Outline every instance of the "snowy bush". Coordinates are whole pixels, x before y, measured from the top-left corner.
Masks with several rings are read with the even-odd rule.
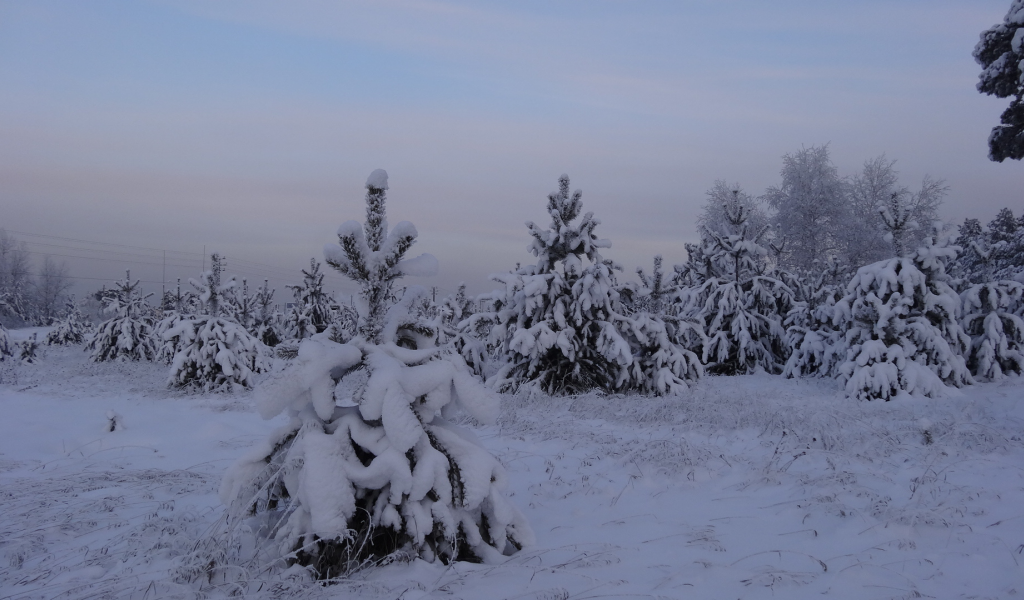
[[[59,319],[47,335],[46,340],[47,345],[70,345],[83,343],[90,326],[85,320],[74,301],[70,299],[63,318]]]
[[[973,285],[961,294],[963,313],[963,327],[971,339],[967,365],[973,375],[990,380],[1001,379],[1007,372],[1020,374],[1024,365],[1024,321],[1021,317],[1024,306],[1024,285],[1010,280]]]
[[[114,317],[100,324],[87,343],[87,349],[92,350],[91,358],[96,362],[115,360],[153,360],[156,356],[156,341],[153,336],[153,326],[146,301],[151,294],[143,296],[139,293],[139,281],[131,282],[129,272],[124,280],[117,282],[116,287],[106,298],[105,312],[114,314]]]
[[[13,352],[7,329],[0,323],[0,361],[2,361],[8,356],[13,356]]]
[[[972,381],[963,358],[971,341],[958,322],[960,299],[946,281],[944,266],[955,257],[957,247],[932,244],[921,248],[910,258],[895,258],[861,267],[847,287],[847,294],[835,305],[835,322],[844,332],[845,362],[838,366],[837,375],[844,384],[849,395],[861,399],[890,399],[901,391],[931,397],[943,395],[949,386],[960,387]]]
[[[234,523],[248,515],[258,515],[259,535],[271,538],[288,563],[306,566],[319,578],[333,578],[369,563],[395,556],[417,556],[426,560],[496,560],[533,541],[531,530],[520,513],[503,495],[507,483],[503,468],[470,433],[449,421],[459,408],[480,422],[493,422],[498,412],[498,397],[473,376],[460,357],[436,347],[437,329],[417,321],[410,311],[423,294],[411,289],[399,304],[387,307],[391,283],[405,272],[402,258],[417,236],[411,224],[403,223],[388,235],[384,207],[385,173],[378,169],[367,182],[367,225],[345,223],[339,230],[340,247],[326,247],[327,262],[362,286],[358,336],[346,345],[331,341],[326,332],[302,341],[293,365],[256,391],[260,414],[268,419],[286,411],[290,421],[238,463],[227,473],[220,492]]]
[[[269,370],[270,364],[265,352],[265,347],[240,324],[219,316],[221,295],[233,286],[233,280],[225,284],[221,283],[222,264],[219,256],[215,253],[211,258],[211,270],[204,273],[200,282],[193,282],[199,290],[199,298],[206,303],[208,314],[176,318],[162,334],[164,341],[172,344],[177,348],[172,360],[168,385],[175,387],[190,387],[211,391],[239,386],[253,387],[253,374]]]
[[[38,353],[40,345],[37,339],[37,334],[33,333],[30,337],[18,343],[17,348],[20,361],[26,364],[34,364],[38,359]]]

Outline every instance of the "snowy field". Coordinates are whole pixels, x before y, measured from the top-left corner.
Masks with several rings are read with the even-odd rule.
[[[966,388],[960,396],[939,400],[904,398],[884,404],[843,399],[833,381],[794,381],[770,376],[708,377],[683,396],[664,398],[592,395],[564,398],[505,396],[499,424],[476,432],[509,471],[511,498],[530,519],[538,543],[496,565],[395,562],[326,586],[311,582],[300,570],[239,563],[237,583],[206,582],[200,568],[186,571],[224,515],[216,494],[222,473],[243,452],[279,424],[259,419],[249,394],[187,395],[166,390],[167,367],[152,363],[94,364],[80,348],[48,348],[38,364],[0,364],[0,599],[57,598],[403,598],[571,599],[610,598],[1024,598],[1024,382],[1018,379]]]

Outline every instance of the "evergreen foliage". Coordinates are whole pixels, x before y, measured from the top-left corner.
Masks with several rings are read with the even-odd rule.
[[[1006,159],[1021,160],[1024,156],[1024,33],[1024,0],[1013,0],[1004,21],[981,33],[980,39],[973,52],[973,56],[982,69],[977,86],[978,92],[1000,98],[1011,98],[1010,106],[1001,114],[1001,124],[993,128],[989,138],[989,159],[1000,163]]]
[[[320,272],[321,264],[315,259],[311,259],[309,271],[302,269],[303,281],[301,285],[289,286],[292,290],[296,305],[289,316],[288,325],[293,333],[293,337],[300,339],[325,331],[332,322],[332,316],[331,306],[335,302],[324,289],[324,274]]]
[[[1005,280],[971,286],[961,294],[963,310],[963,327],[972,340],[966,364],[974,376],[990,380],[1000,379],[1008,373],[1021,374],[1024,367],[1024,321],[1021,317],[1024,312],[1024,284]]]
[[[339,244],[325,246],[325,256],[328,264],[361,286],[358,330],[360,337],[372,343],[379,343],[387,308],[394,302],[393,282],[404,275],[431,275],[436,272],[437,262],[433,256],[425,254],[413,259],[402,260],[418,236],[415,228],[410,222],[400,222],[389,233],[386,215],[387,174],[381,168],[371,174],[366,183],[366,224],[362,225],[354,220],[343,223],[338,230]]]
[[[65,345],[80,344],[84,342],[86,333],[90,330],[90,325],[86,322],[73,298],[70,298],[66,304],[64,316],[56,322],[46,338],[47,345]]]
[[[891,259],[860,268],[847,287],[846,294],[836,305],[834,322],[844,333],[841,349],[845,352],[845,361],[837,368],[837,375],[844,384],[849,395],[861,399],[890,399],[901,392],[934,397],[944,394],[948,386],[960,387],[972,382],[964,358],[971,341],[959,323],[960,299],[948,283],[944,267],[955,258],[957,247],[933,244],[921,248],[912,257]]]
[[[97,362],[115,360],[155,360],[157,353],[156,340],[153,335],[153,325],[146,300],[153,294],[142,295],[139,291],[140,281],[131,282],[129,271],[124,280],[118,281],[115,288],[104,296],[105,304],[104,311],[115,316],[100,324],[87,343],[87,349],[92,350],[91,359]]]
[[[164,340],[178,348],[172,358],[168,386],[199,389],[210,391],[254,386],[254,374],[269,370],[270,365],[264,351],[265,347],[240,324],[220,315],[223,300],[226,292],[234,287],[234,279],[222,284],[222,258],[214,253],[211,257],[211,270],[204,273],[199,281],[191,281],[199,292],[198,296],[206,305],[206,314],[178,318],[163,333]]]
[[[682,289],[679,295],[684,315],[698,320],[704,324],[705,341],[703,345],[702,360],[711,374],[733,374],[750,373],[762,370],[772,373],[781,373],[788,352],[782,327],[782,317],[793,302],[793,292],[779,279],[765,275],[767,250],[759,243],[766,230],[750,231],[748,224],[748,210],[740,200],[738,190],[731,200],[725,203],[728,227],[726,231],[719,233],[706,228],[702,230],[701,253],[709,275],[699,287]],[[677,272],[685,272],[686,268],[677,268]]]
[[[491,334],[493,342],[509,363],[491,378],[497,389],[512,390],[529,383],[551,394],[572,394],[592,389],[617,390],[627,384],[630,376],[628,369],[633,363],[632,348],[617,327],[625,318],[615,310],[618,300],[614,271],[618,267],[600,256],[599,249],[610,247],[610,241],[598,239],[594,231],[599,222],[591,212],[581,216],[581,191],[570,192],[568,175],[559,178],[559,190],[548,196],[547,210],[551,218],[551,225],[545,229],[531,222],[527,226],[533,239],[528,249],[538,258],[537,264],[522,267],[513,272],[491,277],[504,285],[504,297]]]
[[[0,323],[0,363],[8,356],[13,356],[13,351],[11,347],[11,343],[7,329]]]
[[[307,566],[319,579],[335,578],[363,565],[398,555],[448,563],[454,560],[495,561],[532,541],[532,534],[522,515],[505,498],[506,477],[500,463],[469,433],[449,420],[459,408],[481,422],[492,422],[498,411],[498,397],[474,378],[461,358],[437,346],[437,329],[414,314],[425,295],[423,288],[410,288],[399,303],[387,307],[391,283],[406,272],[400,259],[417,235],[411,224],[401,224],[388,236],[382,196],[387,175],[377,170],[368,180],[366,237],[361,227],[347,223],[339,229],[340,248],[325,248],[328,263],[361,284],[363,291],[357,336],[347,344],[334,343],[326,332],[302,341],[294,364],[256,392],[261,415],[268,419],[286,411],[290,422],[233,467],[224,480],[220,496],[229,505],[232,522],[258,514],[269,526],[270,536],[288,562]]]
[[[834,375],[838,362],[845,358],[839,354],[841,334],[833,325],[836,304],[843,296],[848,273],[837,261],[830,261],[826,268],[814,278],[806,277],[798,295],[803,298],[795,302],[785,317],[786,341],[790,353],[782,373],[786,377],[816,376],[829,377]]]

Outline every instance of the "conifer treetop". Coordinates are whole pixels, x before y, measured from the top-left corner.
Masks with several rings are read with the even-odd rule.
[[[537,268],[540,273],[550,273],[558,262],[562,262],[571,255],[578,257],[585,256],[591,262],[596,264],[604,261],[597,249],[611,247],[611,241],[598,239],[593,230],[601,221],[594,218],[591,212],[585,214],[577,225],[571,223],[579,216],[582,206],[582,190],[577,190],[570,195],[569,188],[569,177],[564,174],[559,179],[559,190],[549,195],[547,209],[552,219],[549,229],[544,229],[532,222],[527,222],[526,225],[534,239],[528,247],[529,251],[539,258]],[[567,269],[579,261],[566,261]]]

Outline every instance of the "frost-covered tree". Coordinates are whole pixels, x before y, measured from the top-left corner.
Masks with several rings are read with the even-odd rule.
[[[437,260],[427,253],[413,259],[403,259],[418,235],[415,228],[410,222],[400,222],[389,232],[386,214],[387,173],[381,168],[372,172],[366,183],[366,225],[353,221],[344,222],[338,229],[339,244],[325,246],[325,256],[328,264],[360,285],[361,292],[357,309],[360,316],[359,335],[369,342],[378,342],[388,307],[394,302],[392,288],[395,280],[405,275],[433,275],[437,270]]]
[[[775,212],[773,220],[776,235],[785,241],[784,251],[779,256],[780,265],[786,268],[807,271],[813,270],[815,261],[823,261],[837,256],[841,251],[841,230],[850,218],[844,183],[830,159],[827,145],[807,148],[783,157],[782,182],[778,187],[769,187],[763,198]]]
[[[709,372],[716,374],[751,373],[761,369],[775,374],[781,371],[787,356],[782,319],[792,303],[792,290],[777,278],[765,275],[767,249],[759,243],[767,228],[752,232],[747,219],[748,211],[735,192],[733,200],[725,203],[728,227],[720,233],[703,228],[701,250],[709,270],[709,276],[699,287],[680,289],[679,299],[681,314],[702,321],[706,338],[703,345],[702,359]]]
[[[846,357],[840,355],[841,347],[840,343],[841,332],[834,327],[835,305],[844,295],[845,285],[849,278],[847,270],[834,259],[815,277],[803,279],[798,294],[802,299],[794,302],[783,323],[786,331],[786,341],[790,353],[782,373],[786,377],[816,376],[833,377],[838,362]]]
[[[289,286],[292,290],[295,301],[295,306],[289,315],[287,323],[295,338],[300,339],[325,331],[332,321],[331,305],[335,303],[333,299],[324,289],[324,274],[320,272],[321,263],[311,258],[309,271],[303,269],[303,283],[295,286]]]
[[[365,230],[346,222],[339,230],[340,247],[326,247],[327,262],[362,286],[359,335],[347,344],[334,343],[324,333],[302,341],[293,366],[257,390],[257,406],[265,419],[287,412],[290,421],[228,471],[220,493],[233,521],[257,514],[267,526],[257,535],[271,539],[285,561],[308,567],[318,579],[337,577],[357,567],[396,555],[448,562],[455,560],[495,561],[532,541],[532,532],[522,515],[504,496],[507,479],[500,463],[486,451],[472,433],[449,420],[461,409],[481,423],[495,420],[499,398],[474,378],[459,357],[436,346],[436,331],[417,323],[411,313],[423,290],[410,290],[397,305],[386,307],[389,286],[405,272],[401,257],[416,238],[415,227],[404,222],[388,235],[381,193],[387,186],[386,173],[376,170],[367,183],[369,212]]]
[[[147,300],[152,294],[141,295],[139,280],[132,282],[128,271],[125,279],[117,282],[109,294],[104,294],[105,305],[104,312],[115,315],[98,326],[87,342],[87,349],[92,350],[91,359],[97,362],[115,360],[153,360],[157,353],[157,344],[153,334],[153,325]]]
[[[194,293],[182,291],[180,278],[178,279],[175,291],[166,292],[164,299],[163,316],[154,326],[153,336],[157,349],[157,359],[170,364],[182,346],[182,321],[192,321],[198,311],[198,299]]]
[[[13,356],[12,346],[7,329],[0,323],[0,363],[8,356]]]
[[[915,193],[904,187],[893,190],[876,208],[881,217],[884,239],[892,245],[892,253],[897,257],[901,257],[924,244],[928,244],[937,216],[937,211],[948,188],[942,180],[936,180],[926,175],[919,191]]]
[[[592,389],[617,390],[629,381],[628,367],[633,363],[632,348],[617,327],[624,318],[615,310],[618,299],[614,272],[618,267],[600,255],[599,249],[610,247],[610,241],[597,238],[594,230],[600,222],[590,213],[582,214],[581,191],[570,192],[568,175],[559,178],[559,190],[548,196],[547,210],[552,222],[546,229],[528,221],[527,226],[533,239],[528,249],[537,257],[538,262],[492,278],[504,285],[504,296],[491,333],[493,342],[508,362],[491,380],[492,385],[505,390],[515,389],[527,384],[553,394],[574,393]]]
[[[220,315],[224,294],[234,287],[234,279],[222,283],[222,258],[214,253],[211,257],[211,269],[203,273],[200,280],[190,281],[198,290],[200,300],[206,303],[206,314],[181,319],[163,333],[165,341],[176,339],[178,348],[172,359],[168,385],[174,387],[199,389],[210,391],[254,386],[254,374],[268,370],[271,366],[264,352],[265,347],[240,324]]]
[[[963,326],[971,341],[967,365],[973,375],[990,380],[1000,379],[1007,373],[1021,374],[1024,367],[1024,321],[1021,317],[1024,312],[1024,284],[1005,280],[971,286],[961,294],[963,313]]]
[[[255,302],[255,317],[252,329],[249,330],[253,335],[268,347],[273,347],[280,343],[284,337],[279,324],[279,316],[274,309],[273,297],[276,290],[269,288],[269,283],[266,278],[263,285],[257,292],[254,298]]]
[[[40,346],[37,337],[38,333],[34,333],[28,338],[23,340],[17,344],[18,353],[21,362],[25,364],[35,364],[39,358],[38,354]]]
[[[257,297],[254,295],[250,295],[247,280],[243,278],[241,287],[232,289],[232,292],[226,296],[227,304],[225,314],[227,316],[251,332],[257,319],[257,315],[259,308],[257,304]]]
[[[31,271],[29,255],[24,242],[20,243],[0,228],[0,317],[4,317],[16,324],[28,322],[31,318]]]
[[[687,389],[686,381],[698,379],[705,373],[695,350],[700,351],[704,341],[703,324],[694,319],[680,316],[678,308],[672,301],[678,290],[676,286],[666,284],[662,266],[662,256],[654,256],[653,268],[649,277],[640,267],[636,270],[642,286],[631,290],[631,299],[626,318],[620,321],[620,326],[632,349],[633,361],[628,370],[630,378],[626,387],[647,393],[660,394],[678,393]]]
[[[861,267],[847,287],[846,294],[835,306],[835,324],[844,331],[843,346],[846,360],[837,367],[837,374],[850,396],[862,399],[890,399],[902,391],[932,397],[944,394],[948,386],[960,387],[972,382],[964,358],[971,341],[960,325],[960,298],[949,285],[944,267],[955,258],[957,247],[930,243],[909,257],[895,258]]]
[[[70,345],[83,343],[90,328],[89,324],[82,315],[73,297],[67,300],[63,317],[56,322],[46,338],[47,345]]]
[[[989,160],[1001,162],[1008,158],[1018,160],[1024,159],[1024,33],[1024,0],[1013,0],[1003,22],[981,33],[980,39],[973,52],[973,56],[982,69],[977,86],[978,92],[1000,98],[1011,98],[1010,106],[1001,114],[1001,124],[992,129],[989,139]]]

